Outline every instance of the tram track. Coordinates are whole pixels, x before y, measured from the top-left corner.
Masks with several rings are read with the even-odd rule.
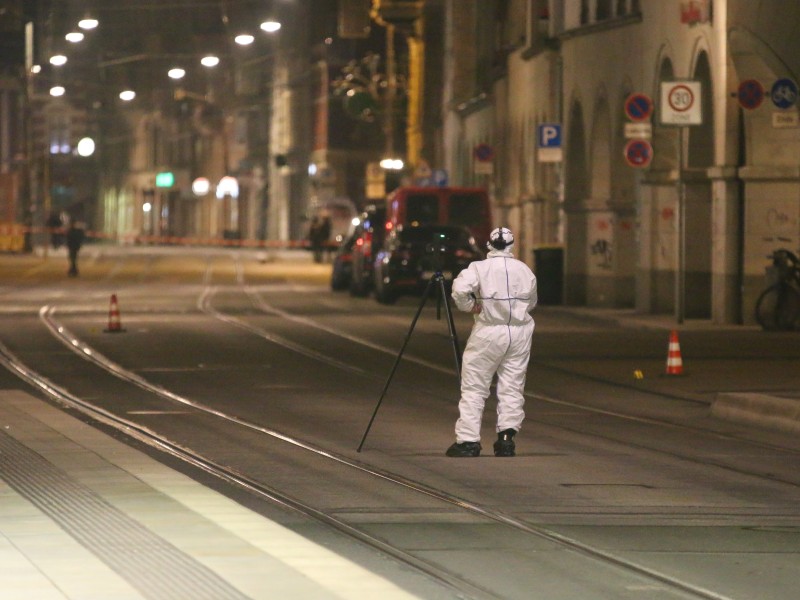
[[[231,423],[269,436],[366,474],[441,501],[476,515],[557,544],[581,555],[636,575],[690,597],[722,600],[728,597],[672,577],[541,526],[530,524],[508,514],[481,506],[454,495],[319,447],[294,437],[232,416],[174,393],[116,364],[77,338],[56,320],[56,307],[46,306],[39,311],[40,319],[52,334],[73,352],[111,374],[171,402],[177,402]],[[115,428],[139,441],[169,454],[240,488],[326,524],[421,571],[473,598],[497,598],[492,592],[467,582],[377,538],[330,514],[324,512],[234,470],[219,464],[140,425],[111,413],[71,394],[24,365],[0,343],[0,361],[7,368],[58,402],[71,406],[104,424]],[[307,348],[213,308],[214,288],[207,286],[197,302],[197,308],[208,316],[281,345],[310,359],[324,362],[333,367],[348,370],[354,375],[376,377],[371,373]],[[395,350],[301,316],[295,315],[266,303],[255,288],[245,288],[251,303],[257,310],[307,326],[313,327],[391,355]],[[527,399],[654,425],[707,433],[681,424],[591,407],[535,393],[526,393]],[[617,443],[632,444],[617,438],[547,423],[548,427],[555,427],[581,435],[598,437]],[[451,375],[452,370],[406,354],[405,360]],[[634,447],[657,452],[664,451],[645,445]],[[705,461],[693,461],[723,468],[728,466]],[[797,485],[793,482],[773,478],[769,481]],[[655,396],[684,399],[653,391]],[[687,460],[679,453],[665,453],[672,457]],[[737,474],[761,476],[738,469]],[[734,442],[736,436],[726,436]]]
[[[550,405],[580,410],[595,414],[698,434],[709,435],[709,430],[668,419],[648,417],[570,401],[539,393],[526,391],[522,394],[528,400],[534,400]],[[299,325],[311,327],[393,357],[398,350],[371,341],[363,337],[354,335],[335,327],[331,327],[309,318],[296,315],[266,303],[256,289],[247,287],[245,291],[254,307],[265,313],[283,318]],[[542,361],[532,359],[531,363],[545,369],[590,382],[635,392],[649,397],[684,402],[694,405],[703,404],[694,399],[682,395],[656,390],[644,390],[638,387],[584,374]],[[684,453],[659,450],[651,446],[641,445],[642,449],[662,452],[672,457],[730,470],[738,474],[760,476],[756,473],[733,468],[723,463],[701,462]],[[717,432],[714,436],[737,443],[746,443],[765,450],[778,450],[800,455],[800,451],[791,451],[775,445],[743,438],[732,434]],[[453,368],[432,363],[410,353],[405,353],[402,360],[448,375],[452,374]],[[618,443],[628,443],[616,437],[591,434],[585,431],[548,423],[548,425],[584,435],[590,435]],[[199,309],[213,316],[221,314],[210,308],[209,290],[205,290],[198,303]],[[765,476],[764,479],[798,487],[797,481]],[[227,321],[244,328],[249,328],[238,319],[226,317]],[[539,420],[535,414],[528,419]]]
[[[520,532],[541,538],[585,557],[655,583],[688,597],[722,600],[725,596],[681,580],[541,526],[526,522],[506,513],[485,507],[441,490],[319,447],[291,436],[227,414],[184,397],[153,383],[115,363],[81,341],[55,319],[55,307],[45,306],[39,312],[40,319],[52,334],[75,353],[115,376],[171,402],[176,402],[230,423],[280,440],[346,467],[445,503],[476,516],[496,522]],[[42,378],[18,360],[4,346],[0,346],[4,365],[52,398],[69,405],[151,446],[162,450],[229,483],[324,523],[425,573],[474,598],[491,598],[497,596],[413,556],[337,518],[227,467],[216,464],[188,448],[180,446],[150,430],[95,406],[75,396]],[[232,318],[210,309],[207,296],[197,305],[208,314],[231,324]]]

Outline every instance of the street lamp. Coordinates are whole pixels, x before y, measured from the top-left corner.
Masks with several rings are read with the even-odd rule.
[[[185,70],[176,66],[168,71],[168,75],[171,79],[178,80],[183,78],[186,74]]]
[[[260,28],[264,31],[268,33],[273,33],[278,31],[281,27],[281,23],[276,21],[270,20],[261,23]]]
[[[218,65],[220,61],[219,57],[213,55],[209,55],[201,58],[201,65],[208,68],[212,68]]]
[[[93,155],[95,150],[95,143],[93,139],[88,137],[83,137],[78,143],[77,148],[77,152],[79,156],[84,157],[88,157]]]
[[[396,158],[388,157],[381,160],[379,164],[383,169],[388,170],[401,171],[404,167],[404,163],[402,159]]]
[[[250,34],[240,34],[235,37],[234,41],[238,44],[244,46],[251,45],[255,40],[254,36]]]
[[[127,102],[129,102],[135,99],[136,95],[135,91],[131,90],[125,90],[121,92],[120,91],[119,97],[122,101]]]
[[[84,40],[84,34],[79,32],[70,32],[65,35],[66,40],[71,43],[78,43]]]
[[[92,17],[88,16],[83,18],[83,19],[79,21],[78,26],[82,29],[87,30],[91,30],[97,28],[99,24],[99,21]]]

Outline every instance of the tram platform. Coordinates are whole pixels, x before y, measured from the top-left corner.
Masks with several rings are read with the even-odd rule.
[[[41,400],[19,390],[0,390],[0,597],[6,600],[194,599],[222,600],[281,598],[338,599],[375,598],[402,599],[415,597],[396,585],[278,523],[256,513]]]

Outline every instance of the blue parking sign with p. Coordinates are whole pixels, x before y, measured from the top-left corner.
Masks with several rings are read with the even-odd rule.
[[[538,126],[538,146],[541,148],[561,148],[561,124],[543,124]]]

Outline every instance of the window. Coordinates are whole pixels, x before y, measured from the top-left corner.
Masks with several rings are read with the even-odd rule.
[[[416,223],[421,224],[437,223],[439,216],[439,201],[437,195],[425,194],[416,194],[408,196],[406,207],[406,222],[412,224]]]
[[[611,0],[597,0],[596,11],[596,20],[598,21],[608,19],[613,16],[612,11],[612,5]]]
[[[472,228],[483,223],[486,219],[483,211],[484,205],[484,201],[482,196],[477,194],[464,194],[454,193],[449,197],[448,225],[464,226]]]
[[[589,4],[588,0],[581,0],[580,21],[580,25],[584,25],[589,23]]]
[[[530,27],[528,34],[528,42],[529,46],[536,46],[549,37],[549,32],[550,18],[548,4],[546,0],[529,0],[528,9],[528,19]]]

